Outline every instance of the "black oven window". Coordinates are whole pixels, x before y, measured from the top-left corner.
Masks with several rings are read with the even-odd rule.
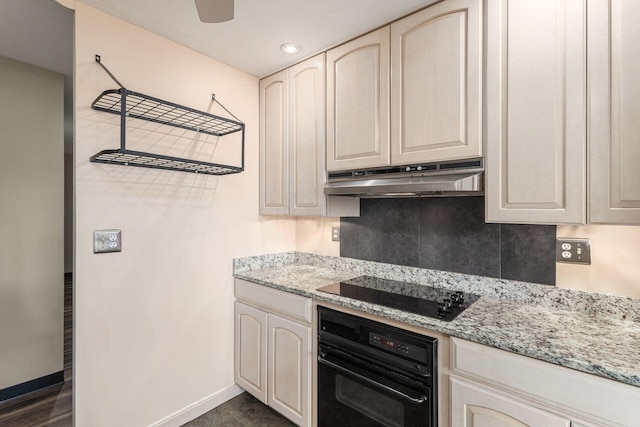
[[[344,376],[337,374],[335,380],[335,396],[336,400],[386,427],[403,427],[404,419],[404,405],[400,402],[386,395],[367,387]]]

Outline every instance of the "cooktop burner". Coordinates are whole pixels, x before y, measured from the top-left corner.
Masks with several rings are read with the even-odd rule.
[[[397,281],[369,276],[362,276],[352,279],[332,284],[318,289],[320,291],[413,313],[425,316],[448,321],[452,320],[479,298],[476,294]]]

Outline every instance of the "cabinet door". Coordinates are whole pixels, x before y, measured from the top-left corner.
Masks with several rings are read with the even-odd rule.
[[[628,224],[640,224],[640,141],[640,25],[640,2],[616,0],[589,0],[588,28],[589,34],[589,110],[590,184],[589,223]]]
[[[267,313],[236,301],[235,306],[235,382],[248,392],[264,403],[267,403],[267,373],[266,369],[267,347]]]
[[[452,427],[525,427],[534,426],[557,427],[570,427],[570,420],[544,411],[483,387],[455,378],[451,378],[451,393]]]
[[[311,328],[309,327],[269,313],[268,322],[268,358],[269,362],[268,375],[268,405],[300,426],[311,426],[311,359],[312,355],[311,338]]]
[[[327,169],[331,171],[382,166],[388,165],[390,161],[389,140],[389,27],[387,26],[331,50],[327,51]]]
[[[289,175],[288,134],[288,86],[287,71],[286,70],[260,80],[260,194],[259,213],[266,215],[287,215],[289,211]]]
[[[481,0],[447,0],[391,24],[391,162],[395,165],[476,157],[482,157],[482,71],[482,19]]]
[[[584,0],[488,0],[487,5],[486,117],[486,190],[487,222],[538,223],[584,223],[586,219],[586,41],[586,16]]]
[[[326,200],[323,190],[325,179],[325,56],[322,54],[289,68],[289,132],[291,176],[290,183],[291,215],[308,216],[321,216],[325,214]]]

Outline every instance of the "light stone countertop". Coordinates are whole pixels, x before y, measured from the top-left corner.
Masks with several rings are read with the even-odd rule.
[[[640,387],[640,300],[636,299],[560,289],[552,286],[519,282],[343,258],[319,256],[305,253],[291,252],[286,253],[234,259],[234,276],[252,282],[432,330],[628,384]],[[475,293],[482,297],[452,321],[444,321],[317,291],[321,287],[362,275],[368,275],[406,282],[401,285],[419,290],[420,285],[426,285]]]

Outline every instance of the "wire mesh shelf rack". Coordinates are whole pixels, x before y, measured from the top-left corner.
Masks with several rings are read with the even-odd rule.
[[[96,61],[111,78],[117,83],[120,88],[107,90],[101,93],[90,106],[96,110],[119,115],[121,119],[120,130],[120,148],[104,150],[91,157],[89,161],[99,163],[141,167],[207,174],[212,175],[223,175],[239,173],[244,170],[244,137],[245,125],[224,107],[213,95],[212,100],[219,105],[232,116],[235,120],[230,119],[194,109],[126,89],[120,83],[100,61],[100,56],[96,54]],[[152,153],[129,150],[126,147],[126,121],[130,118],[138,119],[209,135],[220,136],[241,132],[241,164],[237,166],[227,165],[201,161],[193,159],[181,158]]]

